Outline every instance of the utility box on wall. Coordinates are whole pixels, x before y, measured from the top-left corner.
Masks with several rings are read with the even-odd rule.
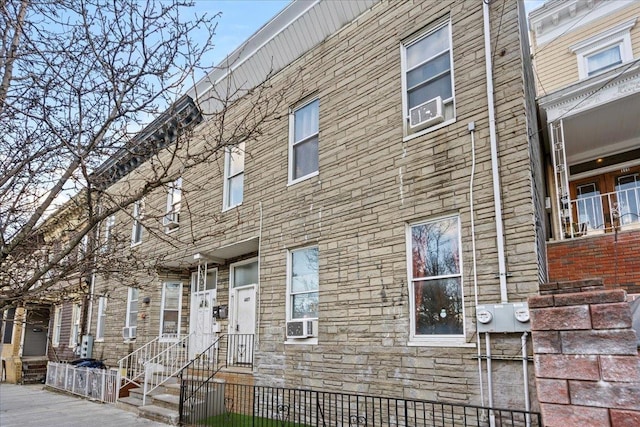
[[[510,332],[525,332],[530,330],[528,302],[519,302],[517,303],[509,303],[486,305],[478,305],[476,308],[476,316],[477,332],[509,333]]]
[[[93,336],[91,335],[83,335],[82,338],[80,350],[80,357],[83,358],[91,358],[92,353],[93,341]]]

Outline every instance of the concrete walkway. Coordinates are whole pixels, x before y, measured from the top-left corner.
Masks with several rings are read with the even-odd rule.
[[[135,414],[116,408],[112,405],[95,402],[71,395],[45,390],[43,385],[16,385],[4,383],[0,383],[0,426],[5,427],[39,426],[56,427],[85,427],[89,426],[110,427],[142,426],[147,427],[167,427],[165,424],[137,417]]]

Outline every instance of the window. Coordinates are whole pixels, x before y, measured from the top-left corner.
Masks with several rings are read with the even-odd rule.
[[[636,23],[636,18],[611,28],[588,39],[582,41],[570,47],[570,50],[577,55],[579,78],[583,79],[604,72],[626,62],[633,60],[633,55],[631,42],[630,31]]]
[[[405,126],[405,135],[409,135],[449,120],[454,119],[454,94],[452,64],[451,31],[450,22],[446,21],[438,24],[419,36],[404,43],[401,48],[404,122]]]
[[[53,347],[58,347],[60,342],[61,335],[62,321],[62,306],[56,306],[54,312],[54,323],[53,330],[52,343]]]
[[[134,245],[138,244],[142,242],[142,238],[143,228],[142,223],[143,203],[141,200],[134,202],[132,215],[133,219],[132,231],[131,244]]]
[[[127,308],[125,322],[125,329],[129,329],[131,331],[137,327],[138,307],[139,290],[136,288],[132,288],[128,288],[128,293]],[[131,338],[135,338],[135,333],[131,332],[131,333],[125,335],[125,340],[127,336]]]
[[[459,220],[457,216],[411,225],[408,229],[408,245],[407,249],[410,290],[409,288],[411,315],[411,338],[418,341],[422,338],[432,338],[436,335],[440,341],[448,337],[454,340],[459,339],[464,333],[460,232]]]
[[[242,263],[234,264],[231,269],[232,271],[232,287],[236,288],[256,284],[258,283],[258,261],[253,261],[248,263]]]
[[[318,319],[318,294],[319,288],[318,265],[318,248],[313,247],[289,251],[288,274],[288,320],[299,319]]]
[[[289,182],[293,183],[318,174],[318,155],[319,112],[319,100],[315,99],[305,104],[294,110],[291,115],[290,126],[289,169]]]
[[[161,323],[160,338],[167,340],[174,340],[179,338],[180,324],[180,318],[182,290],[182,283],[163,283],[163,289],[161,318],[160,325]]]
[[[74,303],[72,307],[72,318],[70,334],[69,343],[69,347],[73,348],[77,347],[80,341],[80,336],[81,308],[81,304]]]
[[[6,310],[4,314],[4,319],[3,336],[2,343],[6,344],[10,344],[12,342],[13,332],[15,314],[16,308],[11,308]]]
[[[228,209],[238,205],[242,203],[243,199],[244,169],[245,143],[243,142],[235,146],[231,147],[226,150],[225,159],[225,166],[224,170],[225,176],[223,194],[224,199],[223,208]]]
[[[166,214],[163,220],[163,224],[165,227],[165,232],[168,232],[178,228],[179,224],[179,213],[181,208],[182,192],[182,178],[178,178],[169,185],[167,200]]]
[[[104,340],[105,332],[106,311],[107,301],[107,297],[100,297],[98,301],[98,308],[96,330],[96,340]]]
[[[104,233],[102,250],[105,252],[109,250],[112,244],[113,238],[113,231],[115,224],[115,215],[111,215],[106,219],[104,229]]]

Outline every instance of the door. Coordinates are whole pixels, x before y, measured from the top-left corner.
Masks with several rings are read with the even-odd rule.
[[[200,267],[197,272],[192,273],[191,280],[190,317],[189,329],[192,336],[189,348],[190,359],[203,352],[216,340],[217,325],[213,315],[213,309],[216,304],[217,284],[217,269],[207,269],[205,265]],[[210,360],[213,355],[208,353],[202,357]]]
[[[231,266],[231,275],[230,280],[232,288],[230,306],[233,310],[232,317],[229,327],[229,352],[228,356],[230,364],[251,364],[253,360],[253,348],[256,320],[256,293],[258,277],[258,265],[256,260],[239,263]]]

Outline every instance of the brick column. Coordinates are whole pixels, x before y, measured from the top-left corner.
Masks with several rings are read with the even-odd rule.
[[[624,290],[605,290],[600,280],[555,283],[541,285],[541,295],[529,298],[537,393],[545,426],[618,427],[640,426],[640,363],[635,332],[631,327],[631,314]]]

